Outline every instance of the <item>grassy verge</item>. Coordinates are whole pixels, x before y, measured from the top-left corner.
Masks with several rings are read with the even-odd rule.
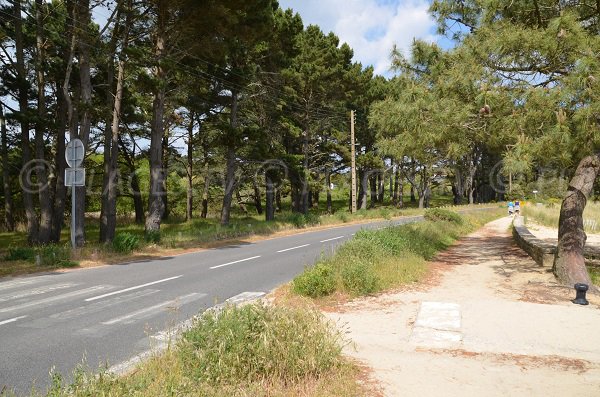
[[[355,296],[371,294],[421,280],[427,271],[427,261],[433,258],[438,252],[447,248],[459,238],[492,220],[504,215],[503,209],[461,215],[447,210],[435,209],[425,211],[426,221],[378,230],[361,231],[351,240],[340,247],[333,256],[321,259],[314,267],[308,268],[292,281],[292,290],[297,294],[317,298],[337,293],[348,296]]]
[[[109,246],[98,244],[97,226],[94,219],[88,222],[87,234],[88,244],[83,248],[72,254],[68,261],[58,262],[50,266],[41,266],[36,260],[10,257],[10,250],[27,250],[25,234],[15,233],[0,233],[0,277],[30,273],[55,269],[66,263],[70,268],[76,261],[86,267],[100,264],[121,263],[125,261],[170,255],[196,248],[209,248],[217,245],[257,236],[268,236],[278,233],[318,226],[329,226],[380,219],[391,219],[395,217],[417,215],[424,212],[416,208],[398,209],[394,207],[381,207],[368,210],[362,210],[352,215],[346,210],[338,210],[334,215],[312,213],[308,216],[288,212],[279,214],[276,221],[266,222],[259,216],[233,218],[229,226],[221,226],[216,218],[204,219],[195,219],[189,222],[179,222],[175,221],[163,223],[160,234],[145,237],[143,225],[122,224],[118,227],[115,242]],[[56,250],[64,250],[66,244],[51,246]],[[68,229],[63,232],[63,240],[68,240]]]
[[[164,353],[151,358],[128,375],[120,377],[104,373],[97,375],[85,370],[76,371],[74,382],[64,386],[60,377],[54,376],[52,389],[45,395],[54,397],[71,396],[138,396],[142,397],[175,396],[364,396],[368,391],[356,381],[360,376],[360,369],[342,356],[341,351],[346,342],[341,334],[315,310],[306,308],[299,309],[259,304],[252,304],[239,307],[228,307],[219,313],[212,311],[204,313],[189,330]]]
[[[522,207],[522,212],[527,220],[531,220],[541,225],[557,229],[560,215],[560,203],[551,202],[546,204],[538,205],[531,203]],[[584,225],[584,230],[589,233],[596,233],[600,232],[600,202],[595,202],[589,201],[583,213]]]

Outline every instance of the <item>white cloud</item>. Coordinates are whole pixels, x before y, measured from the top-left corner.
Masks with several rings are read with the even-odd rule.
[[[355,59],[365,65],[373,65],[377,74],[387,74],[390,66],[389,56],[394,43],[407,54],[413,39],[417,38],[429,41],[437,41],[434,32],[434,22],[427,11],[430,2],[422,0],[280,0],[281,8],[292,8],[301,15],[305,24],[318,24],[325,33],[332,31],[339,37],[342,42],[346,42],[354,49]]]

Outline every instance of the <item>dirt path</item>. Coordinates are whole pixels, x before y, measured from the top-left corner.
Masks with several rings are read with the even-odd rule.
[[[540,268],[513,244],[509,232],[510,218],[503,218],[487,225],[438,257],[432,268],[431,276],[423,285],[388,294],[352,301],[328,316],[339,324],[354,343],[346,349],[348,355],[356,358],[373,369],[374,377],[380,382],[384,396],[600,396],[600,314],[598,297],[590,297],[591,306],[572,305],[573,291],[556,285],[548,269]]]

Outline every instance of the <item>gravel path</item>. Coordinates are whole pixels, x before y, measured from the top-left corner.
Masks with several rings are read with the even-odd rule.
[[[439,255],[431,267],[430,275],[424,283],[391,293],[355,300],[326,315],[343,328],[353,342],[345,352],[372,368],[374,378],[380,383],[383,396],[600,396],[600,298],[590,296],[591,306],[580,306],[570,303],[575,292],[557,285],[548,269],[540,268],[512,242],[509,232],[510,218],[506,217],[493,222],[463,239],[449,250]]]

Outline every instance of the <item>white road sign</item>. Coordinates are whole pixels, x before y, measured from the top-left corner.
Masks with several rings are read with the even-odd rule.
[[[85,148],[83,142],[79,139],[73,139],[68,142],[66,147],[65,154],[66,160],[69,167],[76,168],[80,167],[82,163],[85,156]]]
[[[65,171],[65,186],[85,186],[85,168],[66,168]]]

